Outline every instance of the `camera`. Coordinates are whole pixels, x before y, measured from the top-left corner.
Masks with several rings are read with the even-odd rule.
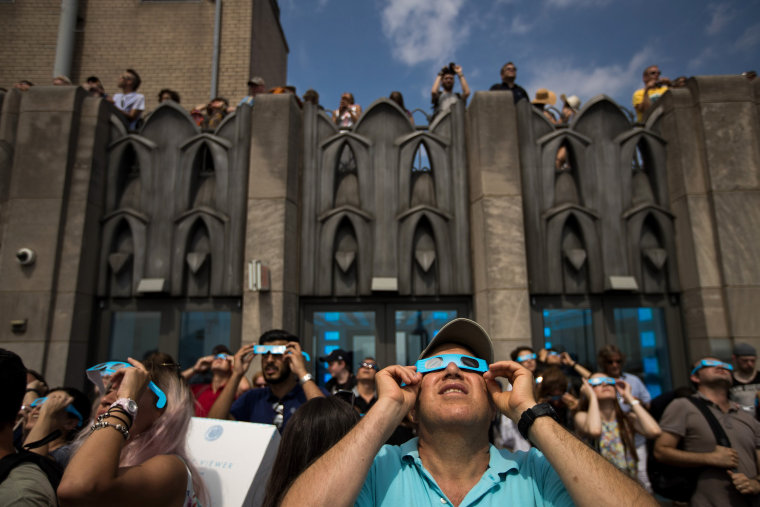
[[[17,261],[23,266],[31,265],[35,263],[36,256],[35,252],[29,248],[22,248],[16,251],[16,255]]]

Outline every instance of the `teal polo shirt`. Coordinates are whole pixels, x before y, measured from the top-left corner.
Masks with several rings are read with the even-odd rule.
[[[473,506],[536,505],[557,506],[574,505],[569,495],[557,474],[540,451],[533,448],[528,452],[511,453],[505,450],[499,450],[491,445],[489,466],[479,481],[468,493],[460,505],[464,507]],[[418,453],[418,438],[413,438],[401,446],[383,446],[374,460],[355,505],[360,506],[439,505],[454,505],[443,493],[430,473],[424,467]]]

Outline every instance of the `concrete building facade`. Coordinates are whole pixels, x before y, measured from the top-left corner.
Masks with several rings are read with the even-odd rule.
[[[734,340],[760,346],[755,308],[760,297],[760,243],[754,234],[760,219],[760,84],[730,76],[691,78],[687,87],[666,93],[642,124],[632,124],[616,104],[603,96],[590,100],[568,125],[551,125],[524,100],[516,105],[508,92],[477,92],[467,109],[461,103],[426,126],[412,127],[403,111],[385,98],[374,102],[351,129],[340,129],[309,103],[301,110],[291,96],[270,94],[238,109],[214,131],[201,131],[183,109],[169,103],[160,106],[137,132],[127,132],[108,105],[76,88],[44,87],[6,93],[0,114],[0,326],[0,346],[14,349],[55,383],[81,384],[85,365],[159,349],[176,355],[185,366],[220,342],[233,348],[256,340],[263,330],[280,327],[298,333],[312,359],[339,347],[378,358],[380,364],[410,363],[443,323],[456,316],[473,316],[493,335],[499,359],[519,344],[564,346],[592,367],[598,347],[613,342],[627,354],[626,370],[640,374],[654,394],[686,383],[689,360],[709,354],[728,359]],[[558,149],[568,150],[568,163],[556,166]],[[324,366],[313,359],[312,369],[322,381]]]
[[[117,80],[125,68],[133,68],[141,75],[142,83],[139,92],[145,94],[147,111],[156,108],[158,91],[166,87],[178,91],[185,106],[189,108],[210,101],[213,89],[234,104],[247,94],[247,81],[254,75],[262,76],[269,86],[286,85],[288,47],[279,19],[279,8],[276,0],[198,0],[176,1],[124,0],[26,0],[18,2],[0,2],[0,44],[4,49],[0,54],[0,87],[8,88],[24,78],[38,85],[50,85],[56,73],[68,74],[73,83],[81,83],[91,75],[99,76],[108,94],[118,93]],[[215,26],[217,18],[219,23],[218,51],[215,52]],[[67,34],[70,50],[61,41],[62,34]],[[70,72],[54,71],[57,62]],[[65,53],[55,58],[62,47]],[[212,86],[213,76],[218,76]]]

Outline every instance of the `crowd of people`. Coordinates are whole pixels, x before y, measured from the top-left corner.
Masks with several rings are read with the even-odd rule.
[[[318,360],[325,363],[331,378],[322,388],[308,369],[299,338],[283,330],[267,330],[256,343],[242,346],[234,355],[222,344],[183,371],[170,355],[154,351],[141,360],[109,361],[86,369],[91,389],[89,395],[70,387],[49,388],[41,374],[25,368],[18,355],[0,348],[0,378],[5,387],[0,403],[0,505],[87,505],[92,504],[211,505],[200,474],[189,457],[185,438],[192,415],[274,425],[283,437],[266,486],[265,505],[346,503],[369,504],[443,503],[468,504],[482,496],[558,504],[595,503],[602,499],[644,504],[655,501],[647,492],[700,505],[753,505],[760,500],[758,474],[760,373],[756,371],[756,350],[748,344],[736,343],[731,364],[710,356],[695,362],[689,376],[690,385],[652,398],[642,379],[623,369],[627,358],[614,344],[598,350],[596,371],[561,346],[536,351],[527,345],[515,348],[508,358],[496,358],[490,337],[477,323],[460,317],[443,326],[413,365],[391,365],[381,370],[376,359],[363,354],[354,368],[353,352],[337,348]],[[262,370],[249,377],[248,372],[255,356],[260,357]]]
[[[256,96],[265,93],[294,95],[298,104],[311,103],[325,111],[319,100],[319,93],[313,89],[307,90],[301,99],[293,86],[279,86],[267,89],[265,80],[259,76],[254,76],[247,83],[249,93],[236,104],[231,105],[227,98],[219,96],[204,104],[195,105],[190,111],[190,115],[198,126],[205,130],[215,130],[226,116],[242,105],[253,106]],[[511,60],[500,69],[501,81],[491,86],[489,91],[511,91],[515,104],[521,100],[529,100],[553,125],[567,125],[580,108],[581,102],[577,95],[560,94],[561,104],[557,105],[557,94],[545,88],[538,89],[532,101],[526,90],[516,83],[517,67]],[[120,92],[108,95],[101,81],[97,76],[89,76],[81,86],[90,93],[112,103],[121,112],[128,127],[132,130],[137,129],[145,117],[145,96],[137,92],[141,82],[139,74],[133,69],[126,69],[116,83]],[[429,121],[449,110],[452,105],[459,101],[467,102],[471,92],[461,66],[452,62],[436,75],[431,91],[432,115],[426,116]],[[644,87],[634,91],[632,102],[637,122],[641,122],[646,112],[668,89],[686,86],[687,76],[680,76],[673,80],[662,77],[658,66],[652,65],[643,70]],[[330,112],[332,120],[338,128],[349,128],[356,124],[362,113],[362,106],[356,103],[352,92],[343,92],[340,98],[338,107]],[[388,98],[396,103],[414,125],[412,113],[405,106],[401,91],[392,91]],[[158,94],[158,103],[168,100],[180,104],[180,94],[175,90],[164,88]],[[55,76],[52,85],[70,86],[74,84],[67,76]],[[35,85],[31,81],[22,80],[14,84],[14,88],[24,91]],[[757,72],[750,70],[740,74],[750,80],[755,79]],[[455,76],[459,80],[461,92],[454,92]]]

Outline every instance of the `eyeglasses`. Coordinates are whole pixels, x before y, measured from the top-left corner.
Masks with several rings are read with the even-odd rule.
[[[444,369],[451,363],[456,364],[460,369],[483,373],[488,371],[488,366],[485,360],[461,354],[444,354],[422,359],[417,361],[415,365],[418,373],[427,373]]]
[[[360,363],[360,367],[368,368],[370,369],[377,370],[378,367],[376,363],[362,362]]]
[[[134,366],[126,362],[114,361],[97,364],[87,369],[86,374],[89,380],[98,387],[104,395],[107,391],[105,381],[118,371],[124,368],[130,368]],[[160,409],[166,405],[167,398],[165,393],[151,380],[148,385],[151,391],[157,396],[156,407]]]
[[[548,351],[548,355],[551,356],[559,356],[560,354],[559,352],[553,351]]]
[[[734,368],[731,364],[716,360],[710,360],[704,359],[691,371],[691,375],[695,375],[700,369],[707,367],[716,367],[724,369],[732,372]]]
[[[537,357],[535,353],[528,353],[530,354],[525,354],[517,357],[517,362],[523,363],[522,362],[534,359]]]
[[[81,427],[83,423],[83,417],[79,411],[73,406],[70,404],[66,406],[65,411],[75,416],[78,420],[78,427]],[[40,397],[31,402],[30,407],[34,408],[42,405],[47,399],[47,397]]]
[[[282,428],[284,420],[284,405],[280,402],[273,404],[273,409],[275,412],[275,416],[273,420],[273,424],[278,428],[278,430]]]
[[[282,355],[286,353],[287,349],[286,345],[254,345],[253,353],[263,355],[267,354],[276,355]],[[308,353],[302,351],[301,353],[307,361],[310,361],[310,357]]]
[[[603,384],[606,385],[610,385],[614,386],[616,383],[615,379],[610,377],[594,377],[588,379],[589,385],[594,386],[598,386]]]
[[[607,358],[606,363],[611,364],[621,364],[623,363],[623,359],[621,358],[611,358],[613,359],[608,359]]]
[[[231,359],[231,356],[229,354],[223,353],[219,353],[214,356],[215,359],[222,359],[226,360]]]

